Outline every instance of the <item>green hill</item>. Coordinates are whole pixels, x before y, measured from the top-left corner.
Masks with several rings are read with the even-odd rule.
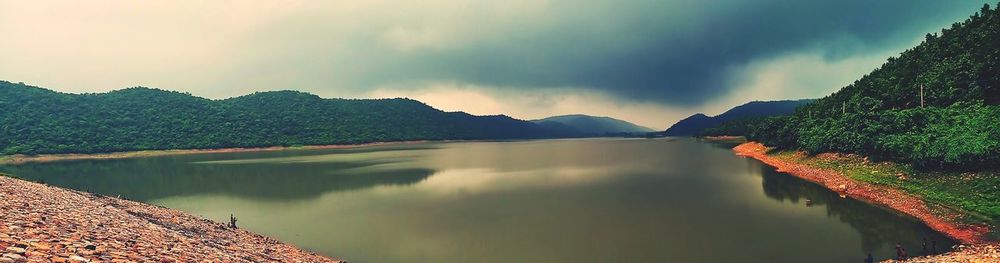
[[[764,101],[755,101],[737,106],[721,114],[710,117],[700,113],[695,114],[676,122],[663,132],[666,136],[721,135],[732,135],[726,132],[733,132],[739,128],[745,127],[744,122],[765,117],[783,115],[789,115],[793,113],[797,107],[812,101],[808,99],[800,100]],[[743,131],[745,128],[738,130]]]
[[[630,133],[644,133],[653,132],[654,130],[625,121],[608,117],[601,117],[577,114],[572,115],[565,115],[549,117],[542,119],[531,121],[557,130],[562,129],[568,132],[577,132],[582,134],[595,135]]]
[[[1000,11],[987,7],[964,21],[955,23],[940,34],[928,34],[922,43],[885,62],[882,66],[833,94],[798,109],[794,115],[783,117],[772,117],[757,123],[747,132],[748,138],[781,148],[802,149],[812,152],[833,152],[856,153],[875,158],[911,163],[923,167],[974,169],[1000,166],[1000,86]]]
[[[67,94],[36,87],[0,81],[0,154],[87,153],[144,150],[343,144],[390,141],[460,139],[521,139],[563,137],[568,135],[533,123],[504,116],[475,116],[461,112],[444,112],[412,99],[324,99],[312,94],[290,91],[263,92],[222,100],[210,100],[183,93],[145,88],[132,88],[97,94]]]

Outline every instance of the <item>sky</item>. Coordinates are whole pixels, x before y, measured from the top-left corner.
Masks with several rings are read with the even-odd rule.
[[[74,93],[99,92],[141,86],[186,92],[202,97],[221,99],[260,91],[299,90],[330,98],[415,98],[439,109],[485,115],[503,114],[526,120],[574,113],[615,117],[660,130],[697,111],[712,115],[748,101],[817,98],[832,93],[882,64],[886,59],[920,43],[924,36],[970,16],[988,1],[960,0],[851,0],[831,1],[779,0],[663,0],[659,1],[551,0],[462,1],[456,0],[198,1],[49,1],[0,0],[0,79]]]

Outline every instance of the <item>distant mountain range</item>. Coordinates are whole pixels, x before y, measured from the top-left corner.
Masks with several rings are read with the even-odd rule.
[[[412,99],[325,99],[312,94],[293,91],[262,92],[221,100],[204,99],[184,93],[139,87],[95,94],[68,94],[22,84],[0,81],[0,154],[90,153],[145,150],[314,145],[419,140],[470,139],[521,139],[579,137],[580,133],[572,130],[554,129],[538,124],[501,115],[491,116],[476,116],[461,112],[444,112]]]
[[[600,135],[611,134],[634,133],[643,133],[654,132],[654,130],[647,127],[640,126],[626,121],[607,117],[593,116],[578,114],[568,115],[555,116],[531,121],[535,123],[554,131],[561,131],[564,133],[579,133],[587,135]]]
[[[695,114],[679,121],[668,128],[664,133],[666,136],[690,136],[697,135],[707,129],[719,126],[726,122],[751,117],[760,117],[769,116],[788,115],[793,113],[797,107],[813,101],[812,99],[805,99],[801,100],[763,101],[754,101],[733,108],[721,114],[714,116],[707,116],[701,113]]]

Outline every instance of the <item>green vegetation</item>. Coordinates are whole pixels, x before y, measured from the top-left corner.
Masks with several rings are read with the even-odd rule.
[[[986,222],[993,226],[1000,224],[1000,107],[1000,10],[984,6],[982,10],[964,22],[956,23],[940,35],[928,34],[923,43],[902,53],[898,58],[891,58],[879,68],[833,94],[800,107],[792,115],[744,118],[730,121],[704,131],[702,135],[743,135],[750,139],[778,149],[770,155],[793,162],[840,172],[855,180],[896,188],[920,197],[935,206],[963,212],[971,222]],[[811,154],[830,152],[851,154],[833,157],[801,155],[799,149]]]
[[[716,126],[705,129],[696,136],[702,137],[707,136],[716,136],[739,135],[746,135],[750,130],[750,125],[761,122],[768,117],[747,117],[724,122]]]
[[[291,91],[265,92],[221,100],[204,99],[183,93],[144,88],[133,88],[98,94],[67,94],[21,84],[0,81],[0,154],[92,153],[147,150],[346,144],[389,141],[460,139],[514,139],[564,137],[574,135],[549,130],[533,123],[504,116],[475,116],[460,112],[444,112],[411,99],[383,99],[367,100],[345,99],[324,99],[311,94]]]
[[[769,118],[745,122],[745,134],[749,139],[782,149],[802,149],[811,153],[830,152],[856,153],[876,159],[910,163],[921,169],[981,170],[997,168],[1000,164],[1000,63],[1000,9],[991,9],[987,4],[982,10],[963,22],[954,24],[939,35],[929,33],[921,44],[904,52],[897,58],[891,58],[879,68],[833,94],[797,109],[794,115]]]
[[[937,171],[932,172],[924,171],[915,171],[913,167],[908,165],[902,165],[890,162],[872,162],[855,155],[840,156],[833,158],[823,158],[806,156],[790,151],[779,151],[770,155],[786,160],[840,172],[855,180],[894,187],[919,196],[926,200],[958,210],[971,217],[966,219],[975,222],[989,222],[1000,218],[1000,174],[993,172],[968,173]],[[997,221],[992,223],[997,226]]]

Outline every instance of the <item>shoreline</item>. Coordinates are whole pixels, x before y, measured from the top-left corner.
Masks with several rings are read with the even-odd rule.
[[[746,138],[743,136],[728,136],[724,135],[722,136],[707,136],[697,137],[700,139],[707,141],[721,141],[726,142],[730,141],[739,142],[746,142]]]
[[[429,140],[391,141],[354,144],[305,145],[301,146],[271,146],[267,147],[229,148],[183,149],[149,150],[130,151],[99,153],[75,153],[26,155],[22,154],[8,155],[0,155],[0,165],[17,165],[29,163],[40,163],[79,160],[103,160],[137,158],[178,155],[195,154],[228,153],[253,152],[263,152],[293,150],[347,149],[381,146],[433,143],[476,142],[515,141],[550,140],[556,140],[590,138],[622,138],[620,137],[571,137],[569,138],[527,139],[472,139],[468,140],[462,139]]]
[[[0,210],[4,211],[0,217],[0,262],[193,262],[212,261],[235,262],[345,262],[303,250],[275,239],[237,228],[230,228],[225,225],[176,210],[163,207],[31,182],[0,175]]]
[[[39,163],[63,161],[76,160],[102,160],[136,158],[177,155],[219,153],[260,152],[291,150],[341,149],[348,149],[378,146],[416,144],[431,142],[455,142],[461,140],[442,140],[438,141],[426,140],[416,140],[414,141],[403,141],[377,142],[358,144],[342,144],[320,145],[294,146],[281,146],[238,148],[194,149],[145,150],[102,153],[81,153],[26,155],[19,154],[15,155],[0,156],[0,165],[16,165],[30,163]]]
[[[888,208],[915,218],[919,220],[934,230],[964,244],[982,244],[988,241],[989,227],[984,225],[965,224],[956,221],[962,214],[956,211],[947,211],[929,206],[922,198],[891,187],[872,184],[855,180],[839,172],[786,161],[767,155],[768,148],[758,142],[747,142],[732,148],[737,155],[755,159],[775,168],[779,172],[786,173],[817,184],[846,196],[876,205]]]
[[[722,144],[735,146],[736,145],[742,144],[747,142],[747,139],[743,136],[704,136],[702,137],[696,137],[696,140],[706,142]]]
[[[895,188],[858,181],[836,171],[814,167],[808,165],[780,159],[768,154],[769,148],[757,142],[745,142],[733,148],[734,153],[743,157],[755,159],[775,168],[779,172],[785,173],[817,184],[838,193],[843,197],[849,197],[898,212],[917,219],[932,229],[962,243],[953,251],[941,254],[911,258],[903,262],[1000,262],[1000,242],[988,238],[990,230],[988,225],[966,223],[958,221],[964,214],[958,211],[943,207],[935,207],[919,197]],[[898,262],[893,259],[883,262]]]

